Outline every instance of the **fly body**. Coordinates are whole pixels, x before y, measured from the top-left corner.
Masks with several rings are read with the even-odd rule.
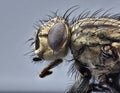
[[[35,44],[34,42],[36,58],[35,56],[32,60],[37,61],[47,60],[51,61],[49,65],[43,69],[43,70],[39,76],[42,78],[53,73],[49,70],[51,69],[63,62],[63,58],[67,55],[68,51],[68,49],[70,49],[73,56],[73,59],[71,67],[69,72],[73,74],[76,73],[80,75],[75,75],[77,79],[77,80],[67,93],[91,93],[91,92],[96,90],[97,91],[115,93],[119,93],[120,89],[120,83],[115,83],[119,81],[120,77],[120,14],[110,15],[105,12],[105,13],[99,17],[97,16],[98,14],[101,10],[99,10],[95,12],[91,15],[89,15],[90,12],[88,11],[84,13],[79,15],[76,19],[71,22],[69,21],[69,17],[71,13],[77,9],[78,9],[76,5],[67,10],[63,16],[59,16],[55,13],[55,17],[50,17],[50,19],[46,22],[41,21],[42,24],[37,31],[35,35]],[[114,77],[117,76],[116,78]]]
[[[72,68],[77,69],[77,71],[81,73],[82,75],[80,76],[84,77],[84,80],[79,87],[78,87],[74,92],[72,87],[71,89],[68,93],[87,93],[94,90],[90,90],[87,85],[90,83],[87,83],[84,85],[86,76],[90,78],[86,80],[93,78],[93,82],[91,83],[99,82],[99,84],[104,85],[111,86],[109,82],[115,86],[114,88],[116,89],[113,93],[117,93],[116,91],[120,91],[119,88],[120,88],[119,84],[117,85],[114,85],[115,82],[111,82],[113,81],[114,74],[118,73],[118,77],[119,76],[120,70],[120,57],[119,55],[120,51],[118,46],[117,48],[117,44],[119,46],[120,44],[120,20],[115,19],[110,17],[106,18],[107,17],[103,18],[99,17],[100,18],[94,18],[90,17],[92,18],[86,18],[77,20],[77,21],[70,26],[71,30],[71,51],[73,55],[74,59],[76,59],[75,64],[74,62]],[[80,86],[85,86],[85,90],[82,90],[82,87]],[[83,65],[86,68],[82,69]],[[79,90],[80,91],[76,92],[78,88],[79,89]],[[105,90],[109,90],[110,93],[111,93],[109,89],[105,89]],[[94,84],[94,88],[96,89],[96,87]],[[74,66],[76,64],[79,66]],[[74,72],[74,70],[70,71],[73,72]],[[89,69],[90,73],[88,71]],[[87,69],[86,71],[84,70]],[[109,80],[111,79],[112,81]],[[114,45],[115,43],[116,45]],[[117,88],[115,87],[117,86]],[[90,76],[92,77],[89,77]]]

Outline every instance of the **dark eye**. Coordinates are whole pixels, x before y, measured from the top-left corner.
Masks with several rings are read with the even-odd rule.
[[[66,39],[67,35],[65,24],[61,23],[58,23],[54,25],[50,30],[48,34],[48,43],[51,48],[55,51],[57,51],[61,48],[64,43]]]

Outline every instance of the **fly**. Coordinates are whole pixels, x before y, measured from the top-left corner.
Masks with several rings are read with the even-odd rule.
[[[63,59],[68,53],[69,48],[73,56],[73,59],[70,71],[69,72],[73,74],[75,74],[76,73],[80,75],[75,75],[77,79],[77,80],[73,86],[71,87],[67,93],[90,93],[93,91],[108,92],[112,93],[113,90],[115,92],[113,93],[118,93],[120,90],[120,83],[116,83],[119,81],[120,77],[120,24],[120,16],[119,14],[111,15],[106,12],[102,15],[98,17],[99,13],[101,13],[101,9],[96,11],[92,14],[90,16],[90,11],[85,11],[79,15],[76,19],[75,16],[72,21],[69,20],[69,16],[76,10],[78,9],[78,6],[73,6],[66,11],[63,16],[58,16],[56,11],[55,16],[52,16],[54,17],[49,16],[49,20],[41,21],[40,21],[42,25],[38,28],[35,37],[34,43],[35,49],[34,51],[36,56],[33,59],[34,62],[38,61],[49,60],[50,64],[46,67],[42,71],[39,76],[43,78],[53,73],[51,69],[57,66],[63,62]],[[114,77],[117,73],[118,76],[116,78]],[[91,84],[91,80],[92,78],[92,82]]]

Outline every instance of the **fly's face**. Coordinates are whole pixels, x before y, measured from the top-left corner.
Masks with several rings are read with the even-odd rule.
[[[68,25],[66,21],[62,18],[58,17],[56,17],[52,19],[41,26],[38,30],[35,36],[35,53],[38,57],[40,59],[49,60],[53,60],[61,58],[65,56],[67,52],[68,48],[67,45],[69,41],[69,37],[70,37]]]
[[[52,74],[52,73],[51,69],[57,66],[61,63],[63,62],[63,56],[64,58],[67,54],[69,43],[70,37],[69,24],[69,20],[68,20],[71,13],[77,9],[78,8],[74,8],[78,6],[74,6],[70,8],[64,13],[64,15],[60,17],[60,16],[57,15],[57,11],[55,14],[54,12],[55,16],[54,18],[51,18],[51,15],[49,20],[50,21],[48,21],[44,23],[41,20],[42,25],[38,30],[35,36],[35,42],[34,40],[35,50],[35,54],[38,56],[33,58],[33,61],[48,60],[52,60],[48,66],[44,68],[39,76],[42,78],[43,78],[48,75]]]

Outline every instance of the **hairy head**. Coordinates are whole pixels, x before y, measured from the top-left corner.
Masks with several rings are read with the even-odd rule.
[[[55,59],[59,58],[64,57],[67,51],[67,46],[69,39],[70,34],[69,33],[69,28],[67,23],[63,18],[59,17],[56,17],[52,19],[42,25],[41,28],[39,28],[35,36],[35,54],[42,59],[48,60],[51,59]]]

